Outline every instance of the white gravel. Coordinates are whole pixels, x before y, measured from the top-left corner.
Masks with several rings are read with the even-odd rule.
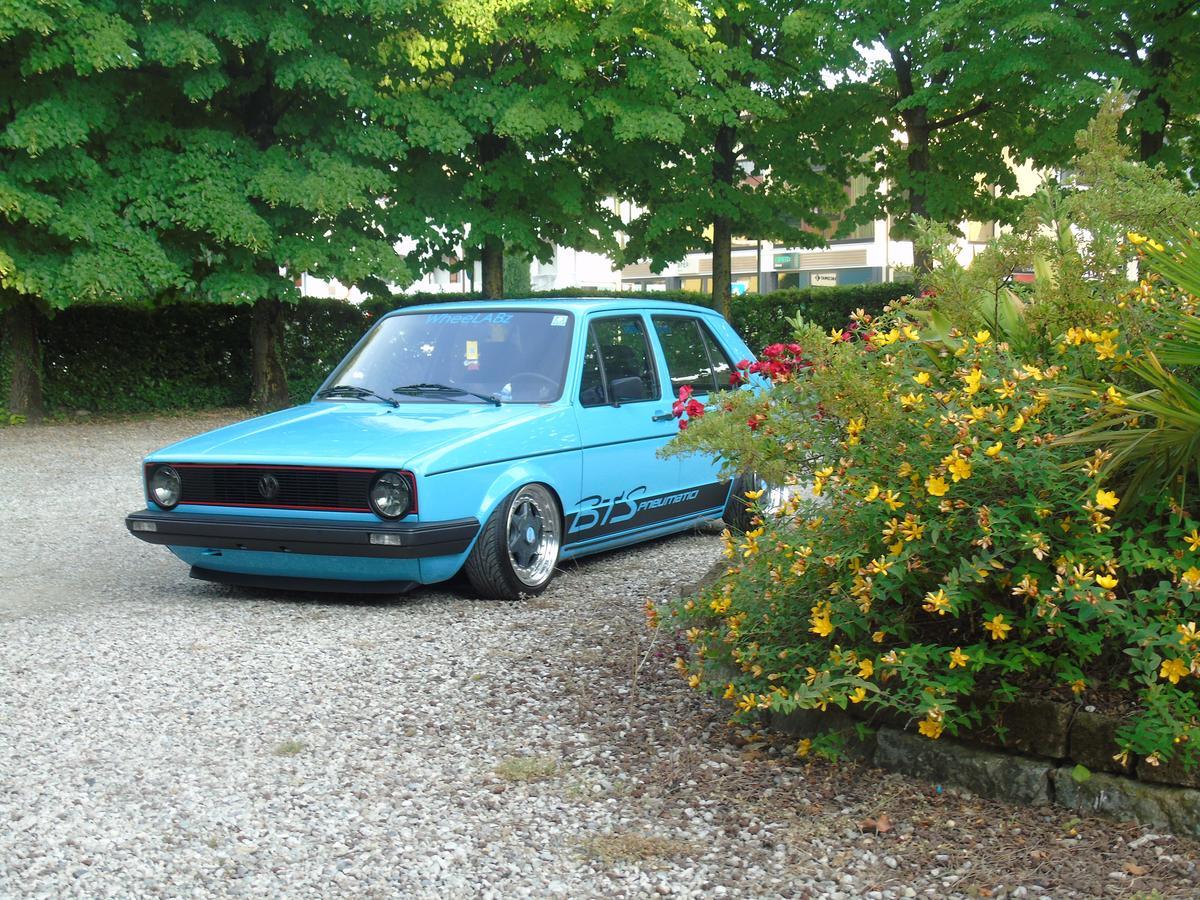
[[[0,430],[0,897],[303,897],[948,896],[970,868],[917,857],[853,827],[863,802],[806,784],[805,769],[781,766],[732,744],[720,710],[689,692],[669,667],[677,648],[652,645],[642,617],[644,600],[671,597],[717,556],[720,542],[711,533],[679,537],[572,565],[540,599],[516,604],[478,602],[450,591],[426,589],[401,598],[368,601],[234,589],[190,580],[182,562],[125,534],[123,515],[141,505],[137,461],[157,446],[218,423],[211,417]]]

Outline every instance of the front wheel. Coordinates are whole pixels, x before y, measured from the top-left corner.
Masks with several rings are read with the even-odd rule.
[[[475,591],[483,598],[514,600],[523,595],[535,595],[543,591],[552,578],[560,549],[562,529],[558,505],[548,488],[540,484],[528,484],[515,491],[492,513],[480,534],[463,570]]]

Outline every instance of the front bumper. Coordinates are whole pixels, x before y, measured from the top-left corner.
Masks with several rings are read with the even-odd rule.
[[[477,519],[469,518],[436,522],[344,522],[322,519],[196,514],[150,510],[140,510],[126,516],[126,526],[135,537],[150,543],[179,547],[200,547],[208,549],[256,551],[344,557],[361,557],[391,559],[415,559],[457,555],[465,552],[481,527]],[[393,543],[371,543],[371,535],[384,536]]]

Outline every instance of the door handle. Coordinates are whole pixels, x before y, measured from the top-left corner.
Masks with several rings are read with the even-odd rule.
[[[669,411],[660,411],[653,414],[652,421],[657,422],[667,421],[673,419],[674,417],[673,413]]]

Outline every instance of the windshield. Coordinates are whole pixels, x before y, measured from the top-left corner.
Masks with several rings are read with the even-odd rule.
[[[402,314],[383,319],[337,369],[327,384],[361,389],[405,403],[420,402],[482,403],[489,402],[543,403],[557,400],[562,393],[571,339],[573,317],[560,311],[473,310]],[[324,399],[344,400],[356,392],[343,388]]]

